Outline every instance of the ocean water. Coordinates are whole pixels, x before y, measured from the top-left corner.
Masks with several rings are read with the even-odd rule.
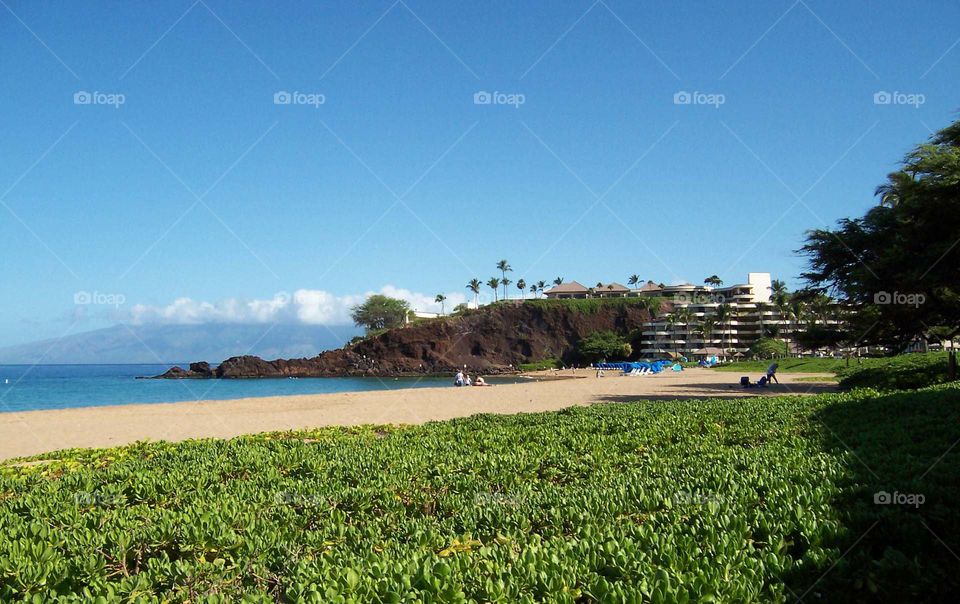
[[[202,380],[142,380],[135,377],[156,375],[165,371],[171,365],[0,365],[0,412],[127,404],[233,399],[237,398],[448,386],[452,386],[453,378],[333,378]],[[490,383],[506,383],[519,381],[515,378],[491,378]]]

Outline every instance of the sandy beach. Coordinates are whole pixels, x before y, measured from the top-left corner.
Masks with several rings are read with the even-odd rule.
[[[259,432],[337,425],[376,424],[413,424],[483,413],[504,414],[555,410],[571,406],[645,399],[672,399],[818,393],[835,389],[834,383],[807,381],[815,377],[828,378],[829,374],[778,374],[781,384],[765,389],[743,389],[737,385],[739,374],[699,369],[640,377],[624,377],[615,372],[599,379],[589,370],[534,373],[528,383],[466,388],[451,387],[237,399],[233,400],[146,404],[0,413],[0,459],[28,456],[67,448],[116,446],[142,440],[179,440],[208,437],[224,438]],[[561,375],[570,379],[545,379]]]

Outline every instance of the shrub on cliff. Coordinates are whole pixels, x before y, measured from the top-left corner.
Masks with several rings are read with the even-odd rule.
[[[389,329],[402,326],[405,322],[410,309],[409,305],[406,301],[388,297],[383,295],[371,295],[364,303],[351,307],[351,317],[356,325],[366,328],[369,331]]]

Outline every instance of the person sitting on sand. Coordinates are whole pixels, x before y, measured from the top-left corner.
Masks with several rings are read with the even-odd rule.
[[[486,383],[483,378],[482,376],[478,376],[473,385],[482,387],[485,386],[491,386],[491,384]]]
[[[464,385],[464,375],[462,371],[458,371],[455,378],[454,384],[456,387],[460,387]]]
[[[470,377],[468,373],[465,377],[465,380],[464,384],[465,386],[469,386],[473,385]]]
[[[774,362],[768,368],[766,374],[767,382],[775,382],[779,385],[779,381],[776,377],[776,372],[778,368],[778,363]]]

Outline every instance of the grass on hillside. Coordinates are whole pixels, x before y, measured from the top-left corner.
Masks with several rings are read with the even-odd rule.
[[[218,440],[141,444],[108,450],[63,452],[41,456],[48,464],[0,467],[0,601],[61,595],[65,601],[124,601],[153,596],[172,601],[328,602],[467,601],[530,602],[648,601],[657,602],[756,601],[918,601],[943,601],[960,589],[956,560],[946,546],[960,552],[960,448],[951,447],[960,435],[960,387],[951,384],[917,392],[882,395],[872,391],[816,396],[608,404],[549,413],[475,417],[412,427],[335,428]]]
[[[625,298],[595,298],[573,299],[553,299],[543,298],[525,300],[525,304],[545,309],[558,308],[563,308],[584,314],[593,314],[604,308],[615,307],[635,306],[643,308],[653,313],[658,312],[663,302],[663,298],[653,297],[637,297]]]

